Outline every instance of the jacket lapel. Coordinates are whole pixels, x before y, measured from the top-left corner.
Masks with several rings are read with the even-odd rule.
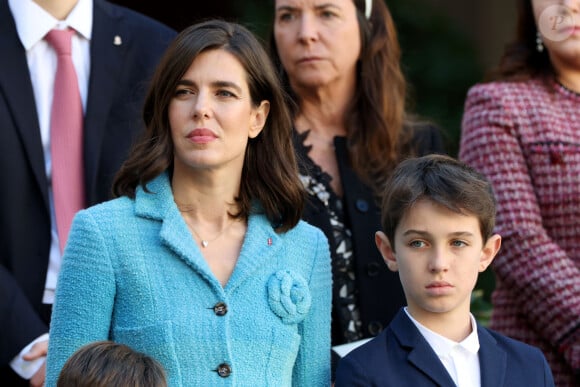
[[[280,237],[274,230],[270,223],[264,215],[258,214],[254,214],[249,217],[248,223],[248,227],[239,257],[234,270],[226,286],[226,291],[231,293],[245,281],[253,278],[253,274],[262,268],[267,264],[271,266],[270,262],[285,258],[280,255],[282,245],[282,241]]]
[[[503,386],[507,365],[507,356],[504,350],[498,347],[496,340],[490,335],[488,331],[478,325],[478,335],[480,343],[479,355],[481,375],[481,387],[496,387]]]
[[[390,327],[400,343],[408,352],[407,360],[423,373],[432,379],[436,385],[454,387],[455,384],[438,357],[408,317],[405,312],[401,309],[390,324]]]
[[[265,263],[279,258],[282,244],[280,236],[276,233],[264,215],[255,214],[249,217],[248,228],[236,266],[227,284],[224,289],[215,277],[201,253],[199,246],[190,238],[182,237],[190,233],[184,220],[174,202],[168,174],[164,173],[147,184],[147,188],[152,194],[144,192],[141,188],[137,188],[135,203],[136,215],[162,222],[159,235],[162,242],[178,256],[202,276],[216,289],[230,293],[247,280],[251,279],[253,274],[263,267]]]
[[[135,210],[137,216],[154,220],[161,222],[161,227],[159,233],[160,241],[187,264],[195,270],[211,284],[215,289],[222,289],[221,285],[213,275],[209,267],[203,258],[199,248],[192,238],[184,237],[190,234],[189,230],[174,201],[168,174],[165,172],[148,183],[147,187],[150,193],[145,192],[141,187],[138,187],[135,200]]]
[[[16,27],[6,0],[0,0],[0,51],[4,54],[0,62],[0,103],[5,104],[8,111],[11,115],[19,137],[27,155],[30,165],[43,197],[46,208],[49,209],[47,179],[44,167],[44,156],[32,85],[25,52],[17,34]],[[4,96],[11,96],[8,100]],[[0,128],[5,131],[9,128]]]
[[[109,115],[109,111],[114,99],[115,90],[119,83],[118,79],[123,69],[123,59],[129,43],[129,31],[125,31],[122,22],[122,17],[102,1],[95,0],[93,6],[93,30],[90,44],[91,58],[90,77],[88,90],[87,107],[84,123],[85,179],[86,187],[89,203],[93,202],[97,199],[89,196],[95,195],[96,178],[99,160],[103,152],[102,145],[104,133],[106,126],[103,122]],[[114,45],[115,36],[121,36],[122,44]]]
[[[190,238],[184,237],[190,233],[184,220],[174,202],[168,174],[164,173],[148,183],[147,188],[152,193],[145,193],[142,188],[137,188],[135,203],[136,215],[158,221],[162,223],[159,235],[162,242],[180,258],[207,280],[212,286],[220,292],[231,292],[243,282],[252,278],[253,273],[263,267],[265,263],[277,258],[281,249],[280,237],[276,234],[264,215],[251,215],[248,224],[248,229],[239,258],[233,273],[224,289],[215,277],[204,258],[198,245]],[[265,250],[266,245],[271,247]]]

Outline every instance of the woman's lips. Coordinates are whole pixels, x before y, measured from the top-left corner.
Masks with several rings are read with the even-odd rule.
[[[199,128],[194,130],[187,135],[187,138],[192,142],[201,144],[210,142],[216,139],[217,137],[211,130],[203,128]]]

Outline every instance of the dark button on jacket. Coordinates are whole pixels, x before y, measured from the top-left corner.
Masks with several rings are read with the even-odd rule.
[[[214,312],[217,316],[225,316],[223,315],[227,314],[227,305],[223,302],[219,302],[215,304],[213,308]]]
[[[230,365],[226,363],[221,363],[223,364],[220,364],[216,370],[216,371],[220,377],[225,378],[229,377],[232,371]]]
[[[362,212],[360,213],[364,213],[368,212],[369,208],[369,204],[366,200],[362,199],[357,199],[355,203],[355,205],[358,211]]]

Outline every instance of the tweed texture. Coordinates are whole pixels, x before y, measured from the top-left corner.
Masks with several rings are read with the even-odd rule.
[[[330,317],[332,284],[328,243],[321,231],[303,222],[286,233],[277,234],[263,215],[250,215],[248,229],[237,264],[226,286],[222,287],[202,256],[174,202],[168,177],[164,174],[147,184],[150,194],[138,189],[135,200],[123,197],[83,210],[76,215],[64,255],[54,307],[47,364],[47,386],[54,386],[59,372],[66,359],[80,346],[96,340],[109,339],[126,344],[159,360],[168,372],[169,386],[328,386],[330,379]],[[216,371],[223,362],[231,366],[230,377],[220,377]],[[212,309],[219,301],[227,304],[227,313],[221,317]],[[268,297],[278,283],[280,298],[273,300]],[[285,310],[283,319],[273,309]],[[283,281],[272,280],[277,274]]]
[[[471,165],[488,177],[492,183],[498,201],[497,216],[497,231],[503,238],[502,247],[492,266],[497,278],[493,299],[494,306],[491,327],[509,336],[539,347],[543,350],[552,369],[557,386],[579,386],[578,375],[580,371],[580,96],[555,83],[548,85],[539,80],[524,82],[499,82],[475,85],[468,93],[463,119],[459,158]]]

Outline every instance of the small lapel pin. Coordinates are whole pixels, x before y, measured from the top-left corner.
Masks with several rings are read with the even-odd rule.
[[[268,238],[267,242],[268,246],[271,246],[272,244],[272,238]]]
[[[120,46],[122,44],[122,40],[120,36],[118,35],[117,34],[114,38],[113,43],[115,46]]]

